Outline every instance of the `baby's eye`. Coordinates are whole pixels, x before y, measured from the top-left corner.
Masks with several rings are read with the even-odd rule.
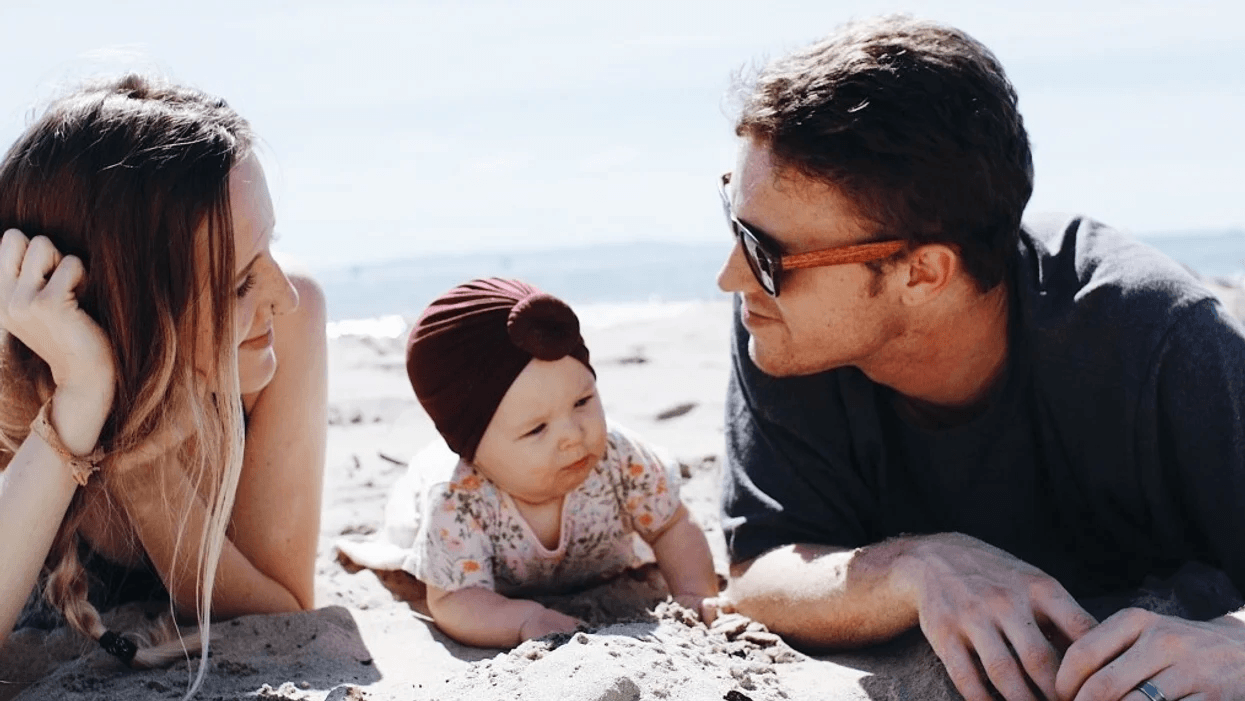
[[[583,407],[591,401],[595,395],[594,393],[591,393],[583,397],[582,397],[575,402],[574,407],[577,408]]]
[[[246,276],[236,290],[237,296],[240,299],[246,296],[254,286],[255,282],[255,273],[252,269]]]
[[[523,437],[533,437],[538,435],[542,433],[546,428],[546,424],[542,423],[526,433]]]

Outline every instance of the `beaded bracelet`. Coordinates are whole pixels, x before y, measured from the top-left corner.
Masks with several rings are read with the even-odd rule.
[[[98,640],[99,644],[105,651],[119,659],[127,665],[131,664],[137,652],[137,647],[134,642],[112,631],[106,631]]]
[[[43,439],[48,446],[69,465],[74,480],[81,486],[86,486],[88,480],[93,473],[99,470],[104,454],[103,449],[97,446],[91,453],[84,456],[76,456],[66,448],[49,419],[51,400],[50,398],[40,409],[31,426],[31,432]]]

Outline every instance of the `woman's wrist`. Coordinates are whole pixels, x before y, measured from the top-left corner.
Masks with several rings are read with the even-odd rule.
[[[83,385],[61,385],[54,391],[48,420],[66,449],[77,456],[91,453],[97,445],[102,428],[112,408],[114,388],[111,382],[107,384],[96,382],[95,386]]]

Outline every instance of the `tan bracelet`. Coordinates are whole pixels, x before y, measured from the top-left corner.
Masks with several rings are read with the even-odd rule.
[[[78,456],[70,452],[64,445],[48,417],[52,401],[50,398],[40,409],[31,426],[31,432],[43,439],[48,446],[67,463],[72,471],[72,477],[81,486],[86,486],[91,475],[100,469],[100,464],[104,459],[104,451],[98,446],[90,453],[84,456]]]

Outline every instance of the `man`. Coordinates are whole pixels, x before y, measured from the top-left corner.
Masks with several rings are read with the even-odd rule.
[[[724,489],[724,523],[733,561],[729,597],[735,607],[796,642],[819,647],[856,647],[884,641],[918,625],[965,698],[987,699],[992,687],[1008,699],[1168,699],[1245,697],[1245,619],[1238,590],[1245,589],[1245,333],[1189,274],[1151,249],[1088,219],[1070,217],[1020,222],[1032,188],[1031,155],[1013,89],[992,53],[961,31],[894,16],[850,26],[830,38],[766,66],[751,85],[736,126],[742,144],[735,170],[722,178],[722,198],[738,242],[719,276],[720,288],[737,294],[733,371],[727,401],[728,473]],[[1175,617],[1127,607],[1140,589],[1179,606]]]

